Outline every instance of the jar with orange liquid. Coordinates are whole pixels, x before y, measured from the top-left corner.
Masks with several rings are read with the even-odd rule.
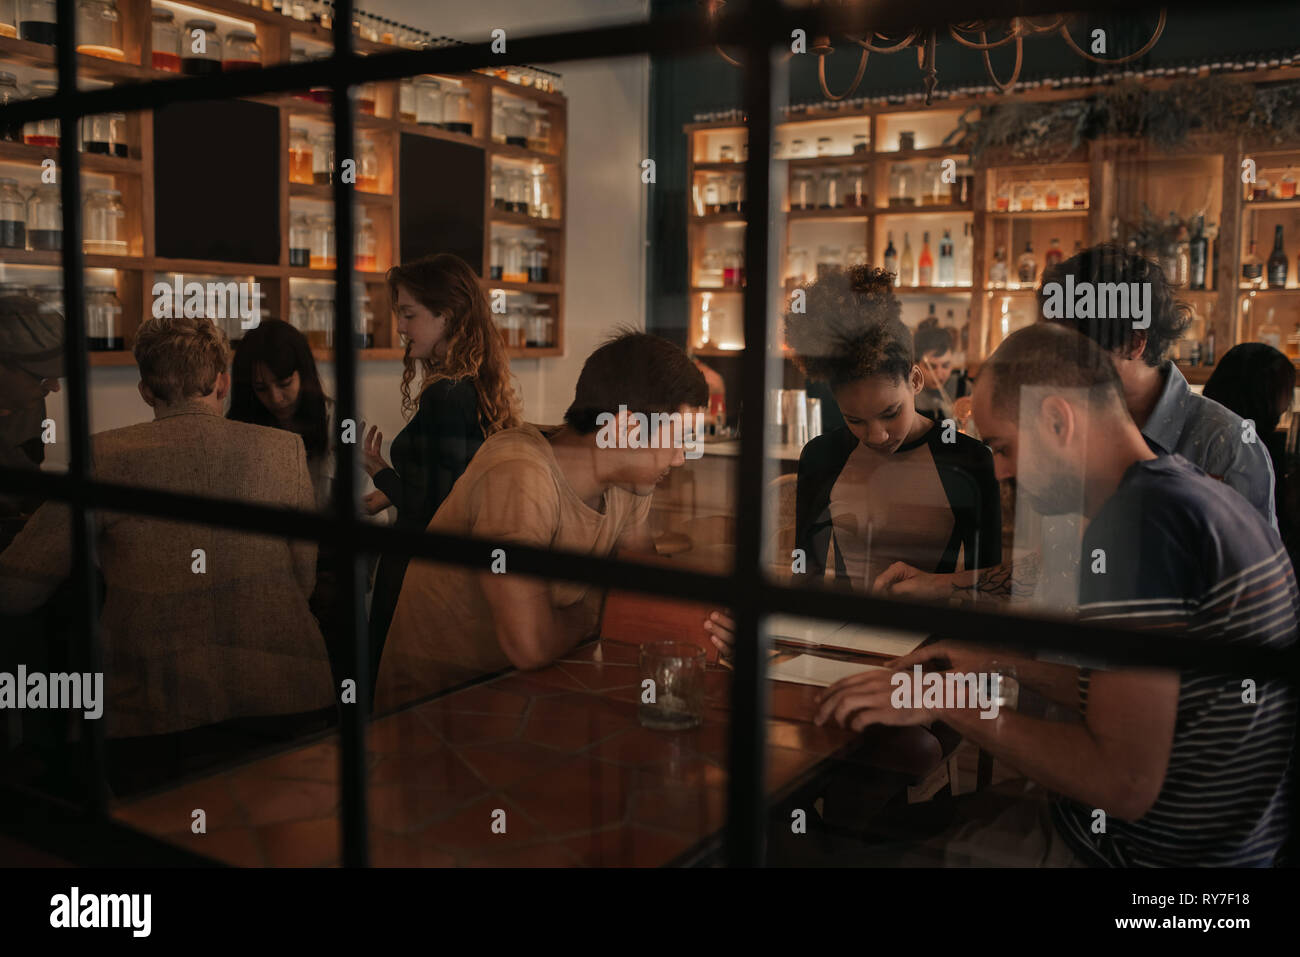
[[[358,220],[354,244],[355,260],[355,268],[359,271],[367,271],[372,272],[377,269],[377,240],[373,223],[367,218],[362,217]]]
[[[16,38],[18,34],[17,21],[16,0],[0,0],[0,37],[7,37]]]
[[[357,107],[362,114],[376,116],[377,87],[376,83],[364,83],[357,90]]]
[[[92,56],[122,62],[124,58],[121,23],[115,0],[82,0],[78,5],[77,39],[77,52]]]
[[[335,267],[336,263],[334,236],[334,226],[332,217],[326,216],[316,216],[311,219],[312,226],[311,241],[310,268],[315,269],[331,269]]]
[[[289,140],[289,179],[290,183],[313,184],[313,148],[308,132],[300,128],[291,128]]]
[[[373,141],[366,137],[358,137],[358,146],[357,177],[356,183],[357,188],[363,191],[375,193],[379,191],[379,160]]]
[[[154,8],[152,12],[152,43],[151,64],[153,69],[176,73],[181,73],[180,34],[173,11],[161,8]]]

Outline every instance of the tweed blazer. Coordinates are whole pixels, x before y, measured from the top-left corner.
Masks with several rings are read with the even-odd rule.
[[[96,511],[97,559],[108,589],[100,620],[105,669],[107,735],[119,737],[167,733],[235,718],[299,713],[326,707],[334,700],[326,647],[307,603],[315,582],[316,544],[279,537],[121,513]],[[301,438],[290,432],[232,421],[194,404],[149,422],[92,436],[92,472],[97,479],[130,486],[313,511],[315,498]],[[39,607],[71,571],[71,510],[62,503],[46,502],[0,557],[0,613],[17,614]]]

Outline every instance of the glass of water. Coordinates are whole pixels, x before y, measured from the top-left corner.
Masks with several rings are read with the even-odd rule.
[[[685,730],[699,726],[703,719],[704,685],[706,654],[701,646],[683,642],[659,642],[642,644],[639,657],[640,687],[638,718],[643,727],[658,730]]]

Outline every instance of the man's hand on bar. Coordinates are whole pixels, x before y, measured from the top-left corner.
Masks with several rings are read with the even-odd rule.
[[[719,649],[720,661],[729,665],[733,655],[734,647],[734,635],[735,625],[729,610],[712,612],[704,624],[705,631],[709,633],[712,642]]]
[[[832,722],[849,730],[860,731],[872,724],[903,726],[930,724],[935,717],[923,707],[895,707],[890,700],[893,692],[892,680],[895,673],[891,668],[867,671],[844,678],[831,685],[816,697],[819,707],[813,722],[819,726]]]

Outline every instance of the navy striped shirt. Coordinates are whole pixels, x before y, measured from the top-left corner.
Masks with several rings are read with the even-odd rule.
[[[1089,526],[1084,539],[1084,565],[1080,585],[1080,617],[1111,622],[1130,628],[1185,635],[1189,639],[1227,644],[1284,647],[1296,642],[1297,588],[1288,556],[1275,532],[1238,494],[1175,454],[1134,464]],[[1171,754],[1162,787],[1153,807],[1135,823],[1107,815],[1105,834],[1093,834],[1093,809],[1060,798],[1053,809],[1057,827],[1085,861],[1109,866],[1270,866],[1286,837],[1293,772],[1290,766],[1297,711],[1295,694],[1285,681],[1248,674],[1183,670]],[[1105,573],[1092,572],[1097,548],[1105,552]],[[1089,672],[1080,676],[1080,696],[1086,713]],[[1255,683],[1254,702],[1244,701],[1247,678]]]

